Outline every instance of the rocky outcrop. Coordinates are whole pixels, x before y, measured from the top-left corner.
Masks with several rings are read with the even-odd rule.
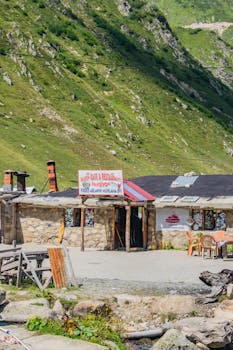
[[[217,318],[227,321],[233,321],[233,300],[224,300],[224,301],[220,303],[214,311],[214,316]]]
[[[177,330],[173,329],[166,331],[165,335],[158,340],[152,348],[152,350],[166,350],[170,349],[175,350],[179,350],[183,349],[188,350],[198,350],[198,348],[191,342],[180,332]]]
[[[205,345],[210,348],[222,348],[233,341],[233,326],[227,321],[215,318],[196,317],[192,317],[177,321],[174,324],[174,328],[178,330],[191,341],[195,343],[199,342]]]
[[[38,298],[36,299],[27,300],[21,301],[17,301],[11,302],[5,306],[3,310],[0,315],[0,319],[3,321],[10,322],[14,322],[23,323],[27,321],[29,319],[33,317],[48,318],[52,317],[52,311],[49,306],[49,304],[47,300],[43,298]]]

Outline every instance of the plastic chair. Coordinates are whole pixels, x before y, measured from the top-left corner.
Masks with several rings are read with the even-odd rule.
[[[198,237],[192,237],[190,233],[190,232],[187,231],[186,234],[186,236],[188,240],[188,256],[191,256],[192,255],[194,250],[197,249],[198,253],[199,256],[201,252],[201,245],[200,238]]]
[[[212,258],[210,257],[214,258],[214,256],[218,256],[218,248],[217,243],[212,235],[203,235],[201,238],[201,248],[202,258],[204,258],[205,251],[208,252],[209,252],[209,257]]]

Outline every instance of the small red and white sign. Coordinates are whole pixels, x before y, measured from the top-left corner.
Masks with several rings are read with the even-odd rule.
[[[124,196],[123,181],[123,177],[122,170],[81,170],[78,172],[79,190],[79,195],[83,195],[88,196],[86,195],[111,196]]]
[[[185,208],[157,208],[156,211],[156,229],[157,231],[161,231],[165,229],[185,230],[189,228],[188,226],[189,218],[189,209]]]

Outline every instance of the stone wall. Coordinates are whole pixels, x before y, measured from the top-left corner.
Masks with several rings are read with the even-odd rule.
[[[187,231],[177,230],[162,230],[164,231],[156,232],[157,241],[160,243],[158,245],[158,249],[168,248],[166,249],[172,248],[184,250],[187,249],[188,243],[188,241],[185,232]],[[200,230],[200,233],[201,231],[203,235],[205,234],[212,235],[217,231],[208,231]],[[191,235],[191,236],[196,237],[198,232],[196,231],[190,231]],[[227,230],[226,234],[229,236],[233,237],[233,232]]]
[[[20,207],[18,211],[17,222],[17,232],[18,242],[54,243],[58,243],[58,235],[60,224],[64,219],[64,210],[59,208],[52,209],[50,208],[25,208]],[[105,209],[95,209],[94,220],[95,222],[93,227],[84,227],[84,239],[86,248],[107,249],[111,248],[112,238],[112,231],[111,227],[112,217],[112,212]],[[63,243],[72,246],[81,246],[81,227],[66,227],[63,238]]]

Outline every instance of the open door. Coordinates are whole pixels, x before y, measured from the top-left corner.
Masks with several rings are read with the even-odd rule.
[[[131,207],[130,226],[130,247],[133,248],[143,248],[143,239],[142,216],[142,212],[141,207]],[[126,209],[123,207],[118,207],[120,208],[116,208],[115,239],[115,243],[114,245],[115,249],[125,249],[126,245],[125,246],[126,217]]]

